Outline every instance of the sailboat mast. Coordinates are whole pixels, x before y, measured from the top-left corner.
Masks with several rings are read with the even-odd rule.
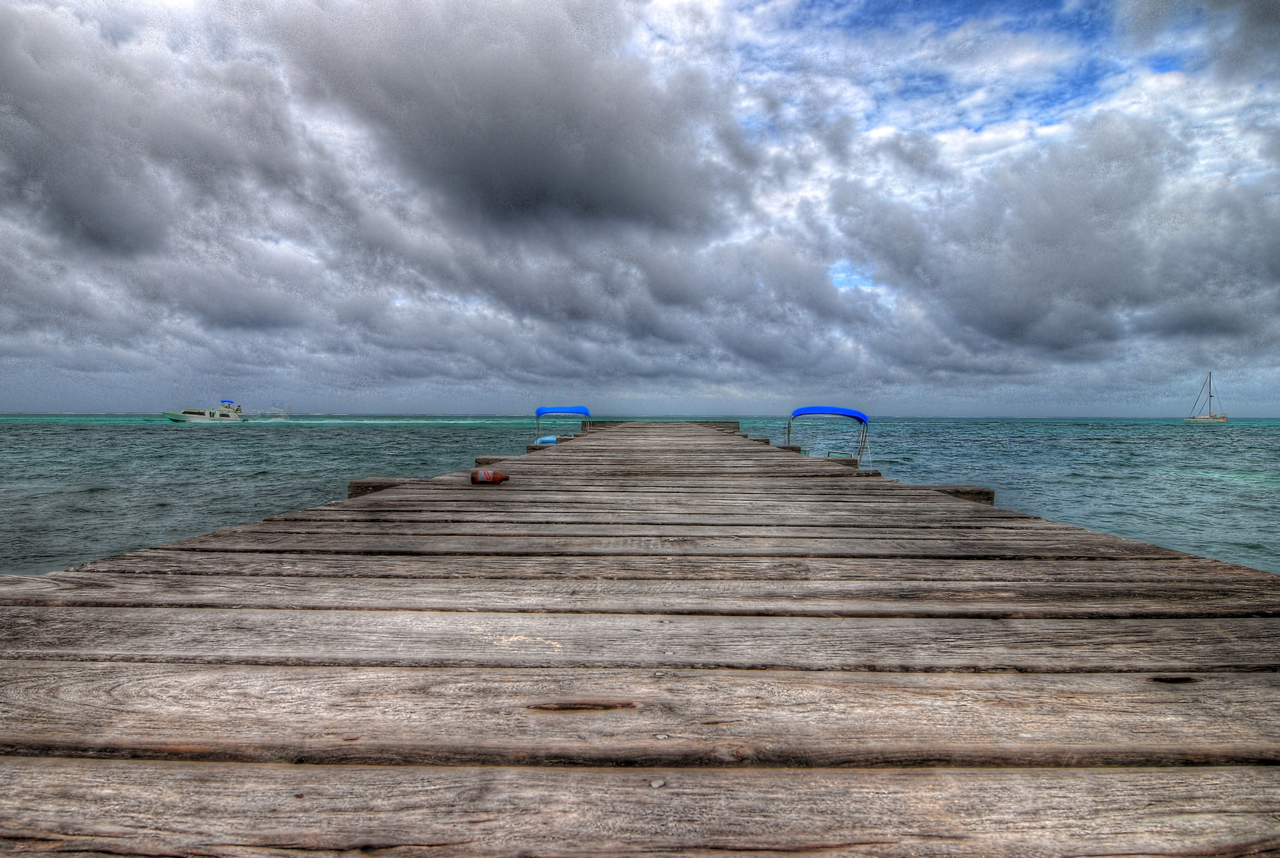
[[[1193,406],[1192,413],[1186,420],[1193,422],[1226,422],[1227,416],[1215,411],[1213,400],[1214,396],[1212,378],[1212,372],[1209,372]],[[1200,406],[1200,397],[1205,395],[1207,390],[1207,398],[1204,412],[1196,411]]]

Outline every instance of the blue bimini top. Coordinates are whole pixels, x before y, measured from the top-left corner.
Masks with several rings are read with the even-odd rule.
[[[802,416],[815,415],[846,416],[865,424],[869,424],[868,416],[857,410],[834,406],[810,406],[796,409],[791,415],[792,419]]]
[[[586,406],[549,406],[537,408],[535,414],[535,427],[538,433],[541,433],[540,424],[541,418],[546,415],[579,415],[588,418],[590,417],[590,413]],[[537,443],[541,443],[540,439]]]
[[[584,406],[565,406],[563,407],[540,407],[536,409],[535,416],[538,419],[547,414],[578,414],[586,417],[590,417],[589,410]]]
[[[868,436],[869,420],[865,414],[857,410],[835,406],[810,406],[795,409],[787,423],[786,433],[787,445],[791,445],[791,437],[792,423],[796,418],[808,416],[825,416],[848,417],[860,423],[857,441],[857,451],[856,458],[862,460],[868,451]]]

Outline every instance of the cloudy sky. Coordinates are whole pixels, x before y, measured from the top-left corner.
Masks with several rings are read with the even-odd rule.
[[[282,398],[296,410],[521,413],[569,399],[612,413],[773,413],[816,402],[902,415],[1183,415],[1210,369],[1233,416],[1280,416],[1280,2],[1232,0],[991,0],[653,0],[454,0],[0,3],[0,410],[157,410],[232,398],[258,408]]]

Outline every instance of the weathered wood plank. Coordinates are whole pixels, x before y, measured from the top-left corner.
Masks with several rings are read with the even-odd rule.
[[[853,510],[817,511],[801,515],[784,513],[734,512],[711,514],[694,509],[602,508],[595,505],[577,505],[578,509],[517,505],[439,503],[422,505],[413,509],[397,508],[375,509],[319,508],[267,517],[264,521],[369,522],[486,522],[511,524],[578,523],[646,525],[663,524],[740,527],[747,526],[803,527],[869,526],[903,523],[907,519],[916,526],[934,526],[954,523],[1003,526],[1040,521],[1036,516],[982,506],[990,515],[972,515],[954,508],[923,507],[898,505],[892,510],[863,503]]]
[[[850,477],[848,466],[811,460],[816,464],[809,465],[799,462],[772,461],[767,462],[733,461],[713,461],[700,463],[695,460],[674,458],[667,463],[649,460],[631,463],[585,462],[576,460],[555,465],[530,463],[518,460],[505,460],[502,472],[546,479],[565,477],[577,480],[593,480],[616,479],[620,481],[642,481],[652,477],[687,484],[699,480],[722,477],[727,480],[756,480],[777,478],[838,480]],[[432,481],[448,483],[453,481],[446,475]],[[421,489],[421,483],[412,485]]]
[[[312,534],[378,536],[442,536],[619,538],[648,537],[652,538],[803,539],[809,540],[867,538],[949,538],[972,532],[979,532],[994,539],[1008,538],[1013,540],[1050,534],[1056,537],[1070,535],[1097,536],[1085,529],[1041,520],[989,521],[979,520],[942,522],[935,524],[917,522],[905,515],[886,522],[849,522],[840,526],[755,524],[751,525],[627,524],[580,521],[564,523],[534,522],[487,522],[315,519],[277,519],[221,529],[214,532],[222,536],[245,536],[253,534]]]
[[[682,468],[667,476],[656,477],[646,468],[638,466],[634,475],[602,478],[591,467],[568,468],[531,473],[516,467],[498,468],[506,474],[509,470],[519,478],[502,484],[500,492],[518,492],[534,490],[578,492],[595,491],[657,492],[661,486],[699,495],[729,495],[739,488],[753,489],[757,494],[769,495],[768,485],[777,480],[796,490],[824,493],[940,500],[934,491],[877,477],[862,476],[847,467],[837,467],[806,475],[794,469],[784,467],[765,473],[746,470],[734,475],[726,475],[723,481],[701,477],[689,477],[687,469]],[[478,493],[495,487],[476,487],[469,483],[469,471],[458,471],[430,478],[409,480],[389,487],[364,500],[375,501],[388,497],[445,492]],[[773,497],[785,496],[774,491]]]
[[[1110,769],[770,770],[303,766],[42,759],[8,759],[0,769],[0,834],[13,853],[60,851],[227,856],[384,851],[395,855],[723,855],[727,853],[810,852],[887,856],[939,856],[1184,855],[1264,855],[1280,853],[1280,768]]]
[[[1105,618],[1246,617],[1280,616],[1280,585],[1254,579],[1229,585],[1217,580],[1194,583],[1043,583],[948,581],[832,581],[680,580],[449,579],[270,577],[65,572],[0,580],[0,605],[53,606],[197,607],[307,609],[700,614],[779,616],[1039,618]]]
[[[1147,672],[1280,671],[1280,623],[1264,618],[1097,620],[873,619],[790,617],[354,611],[311,611],[138,608],[1,607],[0,612],[0,658],[15,659],[157,661],[161,662],[446,667],[587,667],[889,671]]]
[[[611,497],[626,499],[634,495],[684,496],[697,503],[702,499],[721,498],[731,502],[734,498],[776,500],[788,498],[851,498],[910,497],[921,502],[953,503],[957,500],[937,492],[901,489],[880,489],[881,479],[857,476],[858,472],[842,469],[842,477],[827,476],[798,479],[751,477],[714,484],[707,481],[647,480],[639,478],[611,481],[593,481],[589,475],[541,480],[512,480],[499,486],[470,484],[468,475],[462,474],[433,478],[429,484],[412,484],[399,486],[363,498],[335,503],[369,503],[387,498],[410,499],[432,497],[471,496],[479,499],[485,495],[547,499],[543,493],[570,495],[581,501]]]
[[[10,662],[0,674],[0,754],[330,764],[454,765],[880,766],[1134,766],[1266,764],[1280,763],[1280,676],[1273,674],[1120,675],[822,674],[763,671],[514,670],[223,666],[44,662]]]
[[[556,556],[565,555],[649,556],[654,555],[805,557],[985,558],[990,559],[1175,558],[1182,556],[1179,552],[1099,534],[1055,531],[1011,537],[986,531],[904,531],[887,537],[797,538],[752,538],[676,536],[585,537],[395,536],[368,536],[355,534],[261,533],[216,532],[165,546],[187,550],[362,554],[439,555],[455,554]]]
[[[682,511],[727,514],[829,515],[874,513],[879,507],[891,512],[918,509],[924,512],[946,512],[982,516],[983,512],[968,509],[961,505],[967,502],[933,492],[921,497],[883,496],[867,493],[849,493],[825,496],[813,501],[806,495],[780,495],[701,494],[691,498],[674,491],[634,491],[618,493],[529,490],[520,494],[508,493],[504,482],[500,487],[461,487],[429,492],[405,492],[395,489],[348,501],[337,501],[311,509],[319,511],[380,510],[432,510],[455,504],[462,508],[535,511],[541,508],[579,510],[618,510]],[[985,508],[988,513],[1011,512],[995,508]]]
[[[1106,559],[1037,561],[968,559],[704,557],[665,555],[635,556],[556,557],[339,555],[237,552],[198,552],[149,548],[83,564],[74,570],[93,574],[192,575],[269,577],[438,578],[502,579],[631,580],[906,581],[958,581],[1094,583],[1182,583],[1229,587],[1239,585],[1277,586],[1277,576],[1233,564],[1190,556],[1167,559]]]

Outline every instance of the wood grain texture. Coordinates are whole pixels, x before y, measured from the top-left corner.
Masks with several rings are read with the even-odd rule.
[[[960,499],[930,491],[911,494],[862,492],[788,493],[685,492],[672,487],[667,491],[642,486],[579,488],[559,483],[515,490],[508,482],[495,487],[458,482],[453,485],[431,486],[428,491],[398,486],[368,497],[345,501],[335,501],[324,506],[346,509],[405,509],[438,507],[442,504],[490,504],[532,511],[539,509],[538,503],[565,504],[567,510],[574,511],[589,505],[602,509],[642,509],[667,510],[682,507],[695,512],[704,506],[711,512],[750,512],[788,514],[826,514],[866,509],[867,505],[909,504],[913,508],[934,505],[973,515],[978,514],[959,506]]]
[[[667,580],[495,579],[465,580],[449,579],[266,577],[65,572],[0,581],[0,605],[136,607],[174,607],[523,612],[843,617],[1091,618],[1280,617],[1280,592],[1267,581],[1178,583],[1173,581],[1060,583],[945,581],[849,581]]]
[[[1280,761],[1280,678],[1275,674],[1133,674],[1037,675],[800,673],[781,671],[688,671],[346,668],[33,662],[19,661],[0,670],[0,754],[328,764],[782,766],[1069,766],[1274,764]]]
[[[354,509],[342,507],[318,508],[268,517],[264,522],[470,522],[516,524],[573,524],[577,523],[647,525],[816,527],[825,529],[846,526],[878,526],[912,524],[916,527],[958,524],[974,526],[1018,526],[1042,521],[1035,517],[1007,510],[987,509],[987,515],[973,516],[967,510],[902,504],[865,504],[852,508],[835,509],[819,507],[802,511],[781,509],[758,511],[719,510],[709,511],[680,510],[660,507],[581,505],[568,508],[521,504],[475,504],[456,501],[374,509]]]
[[[965,559],[694,557],[676,555],[568,557],[333,555],[146,549],[74,566],[73,571],[93,574],[192,575],[268,577],[441,578],[628,580],[731,580],[810,581],[849,580],[878,581],[928,581],[1176,583],[1229,587],[1237,583],[1275,587],[1277,576],[1233,564],[1189,556],[1142,560],[1099,558],[1045,561]]]
[[[220,531],[165,546],[192,551],[416,555],[635,556],[672,555],[705,556],[924,558],[951,559],[1014,559],[1037,560],[1112,558],[1177,558],[1185,555],[1168,549],[1099,534],[1056,531],[1010,534],[955,529],[941,532],[926,529],[874,535],[861,534],[825,539],[796,537],[648,536],[584,537],[459,535],[455,536],[372,535],[336,533],[279,533]]]
[[[983,671],[1056,672],[1280,670],[1280,623],[1266,618],[1139,620],[1006,620],[817,618],[806,617],[562,614],[372,611],[294,611],[243,609],[0,607],[0,658],[321,665],[418,666],[697,668],[881,671]]]
[[[930,491],[934,497],[911,498],[840,495],[818,500],[790,496],[758,497],[729,494],[687,498],[676,492],[636,492],[614,495],[549,490],[515,495],[507,493],[505,483],[496,488],[480,486],[449,492],[406,494],[397,489],[352,501],[336,502],[299,513],[325,518],[370,511],[394,514],[419,512],[484,511],[580,516],[579,521],[607,513],[658,514],[683,513],[692,516],[775,516],[807,520],[814,516],[835,518],[918,513],[928,516],[953,516],[976,521],[1018,517],[1036,518],[997,508],[964,509],[961,500]]]
[[[935,523],[916,522],[904,515],[870,522],[849,519],[840,526],[759,524],[735,524],[700,525],[680,523],[656,523],[632,524],[584,522],[560,523],[536,522],[478,522],[394,520],[385,517],[373,520],[313,519],[276,519],[219,530],[218,535],[311,533],[346,535],[533,537],[559,537],[618,538],[641,537],[666,538],[709,537],[733,539],[835,539],[900,537],[904,535],[922,539],[939,537],[940,531],[965,535],[977,530],[985,536],[1015,538],[1050,534],[1056,538],[1066,535],[1094,536],[1090,532],[1068,525],[1031,519],[973,521],[956,519]]]
[[[0,770],[0,834],[10,852],[68,851],[220,856],[375,853],[397,855],[711,855],[809,852],[828,855],[918,856],[1207,855],[1274,855],[1280,852],[1280,768],[1125,769],[759,770],[305,766],[41,759],[8,760]]]

